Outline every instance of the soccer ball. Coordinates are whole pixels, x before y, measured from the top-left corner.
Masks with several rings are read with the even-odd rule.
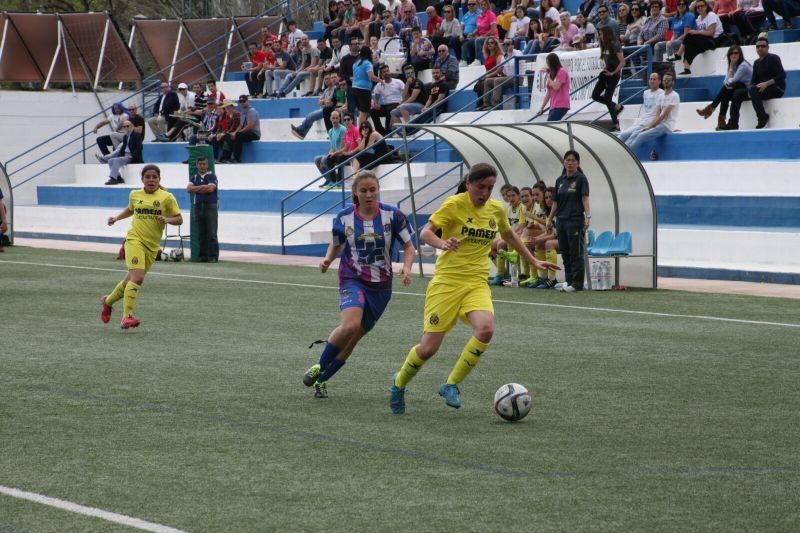
[[[494,397],[494,408],[496,413],[502,418],[508,421],[518,421],[524,418],[530,412],[532,400],[529,391],[522,385],[515,383],[510,383],[504,385],[497,390]]]
[[[171,261],[178,262],[182,261],[184,259],[184,255],[182,250],[180,249],[174,249],[169,251],[169,258]]]

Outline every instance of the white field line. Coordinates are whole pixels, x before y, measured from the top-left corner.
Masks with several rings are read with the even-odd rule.
[[[25,500],[79,514],[99,518],[104,520],[147,531],[159,533],[183,533],[181,530],[132,517],[78,504],[63,500],[49,497],[39,494],[0,485],[0,493],[12,497]]]
[[[800,328],[800,324],[719,317],[706,315],[695,315],[596,307],[507,300],[495,299],[492,302],[505,304],[534,306],[578,310],[651,316],[702,320],[757,325],[793,328]],[[149,272],[148,275],[195,279],[207,281],[216,281],[270,285],[335,290],[339,289],[335,286],[246,279],[157,272]],[[34,266],[124,273],[126,270],[118,269],[45,263],[1,260],[0,263],[16,264]],[[426,294],[401,291],[392,291],[396,295],[402,295],[424,297]]]

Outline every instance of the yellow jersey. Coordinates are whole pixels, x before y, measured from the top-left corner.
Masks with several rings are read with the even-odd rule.
[[[455,277],[464,282],[475,281],[485,282],[490,270],[489,255],[492,243],[498,234],[511,231],[507,215],[501,202],[490,198],[483,207],[478,208],[472,202],[468,193],[461,193],[448,198],[430,218],[430,222],[437,228],[442,230],[442,239],[446,240],[455,236],[459,242],[459,249],[455,251],[445,251],[438,256],[435,276]]]
[[[144,189],[134,190],[130,192],[128,208],[133,212],[133,220],[126,238],[139,241],[147,248],[151,250],[158,250],[165,225],[157,220],[157,216],[172,217],[181,213],[174,195],[160,188],[153,193],[147,193]]]

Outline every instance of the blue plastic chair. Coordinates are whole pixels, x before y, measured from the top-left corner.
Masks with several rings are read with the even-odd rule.
[[[632,253],[632,237],[630,232],[622,232],[614,238],[613,243],[609,246],[607,255],[627,255]]]
[[[602,231],[596,238],[591,246],[589,246],[587,250],[589,255],[594,256],[599,256],[608,255],[608,248],[612,245],[614,238],[612,231]]]
[[[594,231],[590,229],[587,233],[587,249],[591,247],[594,244],[595,240],[595,235]]]

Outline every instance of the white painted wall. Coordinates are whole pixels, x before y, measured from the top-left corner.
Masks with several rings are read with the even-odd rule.
[[[93,93],[62,91],[0,91],[0,159],[4,164],[11,158],[30,149],[52,135],[74,125],[101,110],[101,106]],[[15,201],[18,205],[35,203],[35,184],[52,183],[63,183],[72,181],[74,176],[73,167],[75,163],[81,163],[81,159],[76,157],[61,164],[35,180],[29,185],[24,185],[14,190]],[[60,144],[53,143],[33,151],[20,160],[11,162],[8,169],[10,173],[51,150]],[[50,158],[49,163],[38,166],[36,171],[44,169],[70,154],[80,150],[80,142],[75,142],[57,158]],[[106,107],[131,93],[106,92],[99,94],[100,99]],[[75,129],[66,134],[63,142],[80,137],[80,129]],[[11,177],[13,183],[19,183],[20,175]],[[88,132],[95,125],[87,125]],[[93,142],[91,135],[86,142]]]

